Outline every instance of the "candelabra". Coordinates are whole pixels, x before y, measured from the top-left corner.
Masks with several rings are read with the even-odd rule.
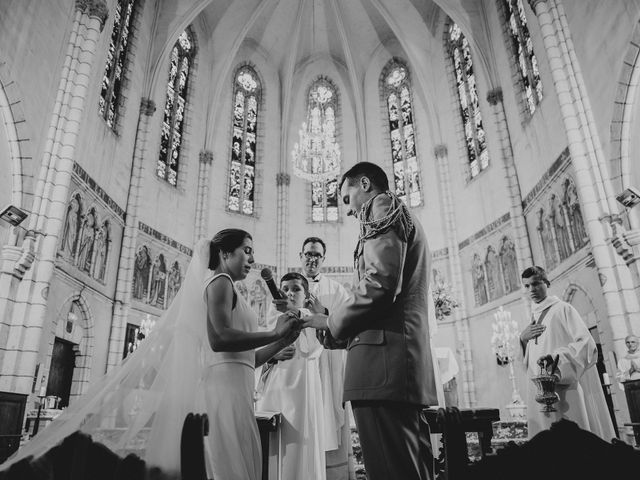
[[[494,315],[494,321],[492,325],[493,332],[491,340],[492,350],[502,364],[507,364],[509,368],[509,376],[512,386],[512,400],[510,404],[506,406],[512,417],[519,420],[526,417],[524,404],[517,389],[513,362],[519,338],[519,329],[516,321],[511,318],[511,313],[501,306]]]
[[[293,174],[301,178],[312,182],[329,180],[336,177],[340,171],[340,150],[335,137],[335,95],[329,84],[321,80],[319,85],[315,86],[309,93],[309,105],[306,122],[302,122],[302,127],[299,131],[299,142],[295,144],[292,152]]]

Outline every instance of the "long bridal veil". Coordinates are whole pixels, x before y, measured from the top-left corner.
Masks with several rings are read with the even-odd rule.
[[[121,365],[115,368],[100,380],[3,465],[2,469],[28,456],[38,457],[76,431],[86,433],[122,457],[133,452],[146,461],[148,466],[157,466],[167,473],[180,471],[180,439],[183,422],[189,412],[204,413],[205,406],[201,379],[206,358],[210,351],[206,328],[206,307],[203,297],[203,283],[208,267],[210,241],[201,240],[197,244],[182,286],[173,302],[144,341]]]

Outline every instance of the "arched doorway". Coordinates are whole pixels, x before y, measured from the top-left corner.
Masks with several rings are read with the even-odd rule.
[[[81,295],[77,294],[69,298],[63,305],[53,326],[51,345],[51,354],[49,360],[49,372],[46,392],[47,396],[56,396],[60,398],[59,407],[67,407],[73,398],[83,394],[89,383],[89,377],[93,354],[93,319],[87,303]]]
[[[564,300],[572,305],[578,312],[584,321],[596,344],[598,351],[598,357],[596,365],[599,377],[611,419],[617,432],[617,425],[613,400],[611,393],[611,383],[608,379],[602,345],[597,325],[598,312],[586,290],[576,284],[570,284],[565,291],[564,296]]]
[[[47,396],[55,396],[59,398],[58,408],[63,408],[68,406],[70,397],[72,382],[76,359],[75,344],[67,340],[55,336],[46,390]]]

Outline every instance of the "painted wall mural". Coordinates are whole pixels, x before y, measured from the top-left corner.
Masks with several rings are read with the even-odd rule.
[[[244,297],[256,314],[258,318],[258,323],[261,328],[266,328],[267,324],[267,317],[272,298],[265,283],[260,276],[260,272],[265,266],[274,272],[274,277],[277,277],[276,270],[274,266],[258,264],[254,264],[247,277],[243,280],[235,283],[238,292]]]
[[[474,295],[475,306],[480,306],[500,298],[521,288],[514,242],[508,235],[503,235],[491,240],[491,244],[478,247],[483,250],[476,250],[472,257],[470,269]]]
[[[518,266],[514,242],[507,236],[504,236],[501,241],[499,253],[500,267],[503,275],[505,290],[508,294],[520,288],[520,272],[518,272]]]
[[[543,267],[548,271],[552,271],[579,251],[588,243],[588,236],[585,227],[576,187],[571,172],[571,158],[566,147],[528,194],[523,199],[523,207],[534,255],[534,262]]]
[[[575,186],[572,179],[568,177],[559,183],[557,187],[549,192],[542,198],[536,211],[537,225],[537,235],[543,255],[545,268],[550,271],[583,247],[588,241]]]
[[[192,250],[185,246],[140,222],[134,264],[131,292],[132,299],[138,303],[161,309],[166,309],[177,294],[182,284],[184,277],[184,273],[192,255]]]
[[[109,214],[96,203],[88,204],[93,200],[80,192],[74,192],[68,203],[62,233],[59,244],[58,251],[59,255],[88,275],[101,282],[105,282],[109,260],[113,243],[113,235],[112,220]]]
[[[144,243],[138,246],[135,257],[132,287],[132,298],[139,301],[160,309],[166,309],[175,297],[182,284],[184,267],[188,261],[175,258],[169,261],[167,257],[167,253],[152,245]]]

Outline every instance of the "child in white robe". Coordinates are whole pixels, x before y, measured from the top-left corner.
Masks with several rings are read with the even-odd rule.
[[[319,364],[319,358],[323,348],[317,339],[314,329],[304,329],[294,344],[295,352],[292,358],[276,363],[262,379],[264,384],[258,388],[256,407],[257,411],[277,411],[282,413],[282,480],[326,480],[324,428],[324,411]],[[300,273],[290,272],[282,277],[280,287],[289,300],[288,309],[299,309],[302,317],[310,312],[302,307],[309,295],[308,281]]]

